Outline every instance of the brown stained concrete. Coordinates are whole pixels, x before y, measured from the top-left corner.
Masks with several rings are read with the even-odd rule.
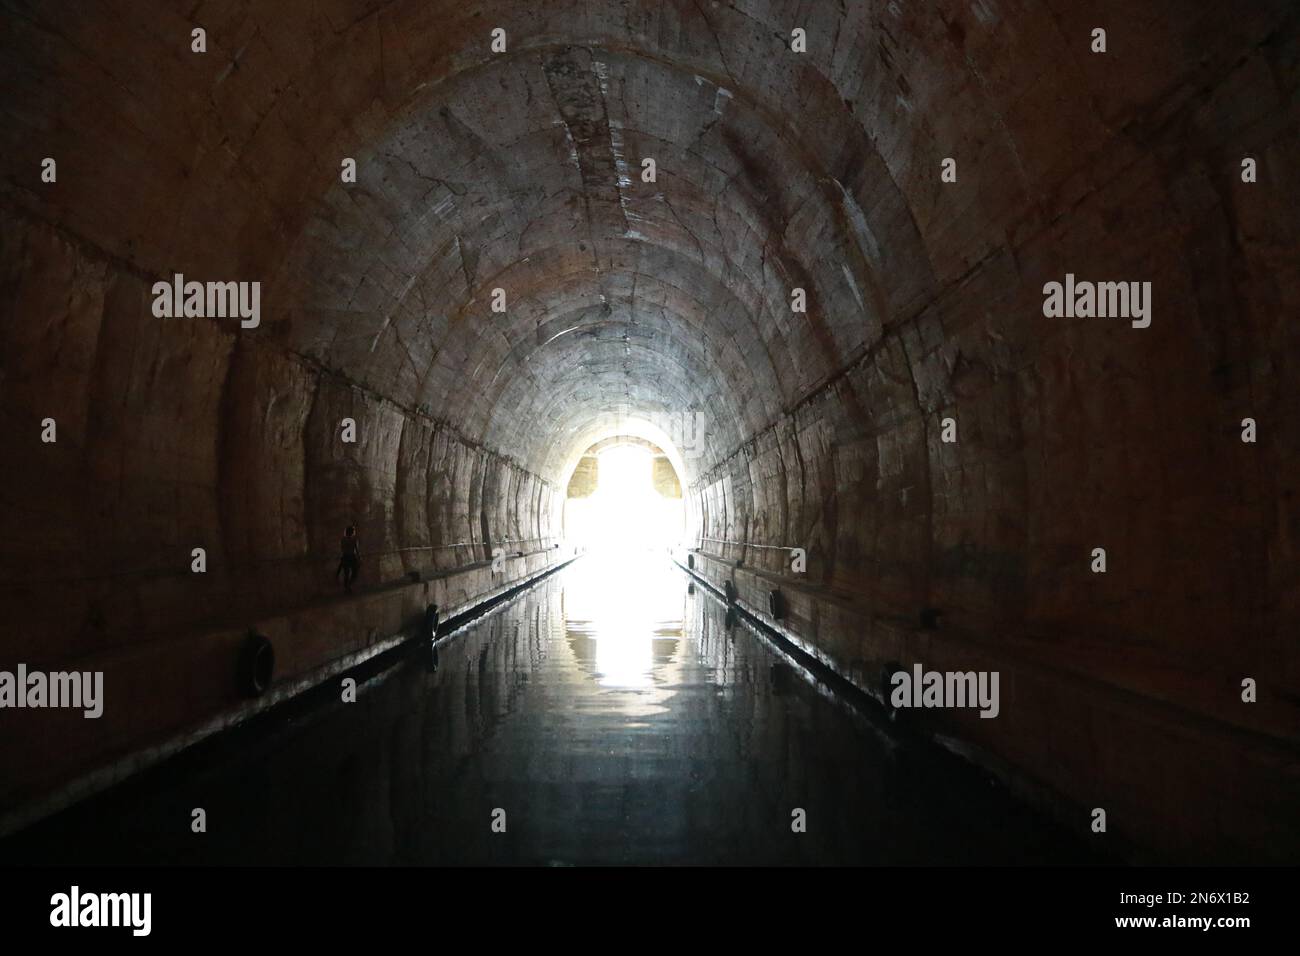
[[[566,491],[566,498],[584,498],[589,497],[595,492],[599,477],[599,464],[597,456],[584,454],[578,463],[569,479]]]
[[[130,6],[8,4],[0,60],[0,420],[4,660],[55,669],[160,641],[182,648],[215,619],[263,620],[332,594],[331,561],[343,524],[358,524],[376,583],[422,568],[454,571],[489,559],[493,547],[542,551],[558,541],[567,467],[591,443],[644,421],[672,435],[688,415],[702,424],[682,477],[698,545],[810,594],[807,636],[848,672],[932,653],[909,629],[924,608],[939,609],[942,640],[1011,670],[1032,654],[1088,680],[1066,711],[1049,676],[1011,729],[978,727],[982,747],[1086,807],[1086,779],[1115,802],[1114,829],[1159,846],[1151,786],[1232,845],[1295,858],[1295,819],[1262,834],[1244,797],[1230,813],[1201,784],[1236,772],[1235,758],[1201,744],[1226,727],[1265,736],[1287,756],[1249,785],[1295,794],[1300,733],[1298,422],[1297,14],[1293,3],[1121,2],[852,3],[337,0],[273,5],[214,0],[192,10],[148,0]],[[152,317],[150,284],[178,271],[193,279],[262,281],[262,323]],[[1153,283],[1153,324],[1043,317],[1042,286],[1065,276]],[[1155,782],[1106,696],[1115,689],[1190,716],[1160,744],[1178,755]],[[178,653],[154,686],[199,680],[200,660]],[[725,542],[806,548],[807,574],[788,574],[782,553]],[[1259,704],[1240,703],[1239,681],[1259,681]],[[1108,28],[1108,53],[1089,52],[1091,29]],[[188,572],[194,546],[208,549],[207,574]],[[1107,548],[1108,573],[1089,573],[1092,548]],[[341,418],[357,419],[358,443],[339,442]],[[321,665],[350,645],[344,636],[316,652]],[[791,28],[807,29],[808,53],[790,52]],[[58,443],[39,442],[43,418],[58,420]],[[1258,183],[1240,181],[1242,157],[1258,160]],[[1242,418],[1259,422],[1258,443],[1239,441]],[[807,290],[808,314],[790,311],[792,287]],[[208,53],[189,51],[193,27],[207,30]],[[58,159],[58,182],[40,182],[45,156]],[[943,418],[957,419],[959,441],[940,442]],[[358,182],[339,181],[344,157],[357,159]],[[940,182],[943,158],[957,159],[958,182]],[[641,158],[656,158],[657,182],[642,182]],[[506,29],[507,52],[490,51],[492,28]]]
[[[665,455],[659,454],[652,459],[652,483],[655,491],[665,498],[681,498],[683,493],[679,478],[670,460]]]
[[[426,580],[394,582],[382,587],[358,588],[353,596],[326,598],[237,626],[228,625],[193,631],[182,640],[158,639],[78,658],[77,669],[104,671],[107,697],[101,718],[86,721],[81,710],[13,710],[0,725],[0,748],[21,772],[8,775],[0,789],[0,836],[10,832],[147,767],[189,745],[237,723],[420,633],[428,606],[436,604],[441,622],[469,613],[490,600],[547,575],[570,560],[551,550],[503,558],[499,572],[486,562],[447,572],[433,572]],[[251,630],[268,638],[275,648],[275,681],[269,693],[251,700],[238,691],[235,665]]]
[[[1294,808],[1300,795],[1295,769],[1294,710],[1287,702],[1265,702],[1250,708],[1237,707],[1239,687],[1220,675],[1207,677],[1169,663],[1130,655],[1107,658],[1099,645],[1065,645],[1011,635],[962,632],[943,622],[932,628],[914,620],[880,618],[863,609],[852,597],[809,585],[804,580],[752,569],[698,550],[674,556],[720,593],[732,581],[738,606],[891,711],[896,721],[990,770],[1028,802],[1055,816],[1066,828],[1077,828],[1097,806],[1108,810],[1108,832],[1117,832],[1124,843],[1108,842],[1108,848],[1134,861],[1285,863],[1294,859],[1298,848]],[[917,661],[927,670],[1000,673],[1000,711],[996,719],[981,719],[975,710],[893,710],[887,674],[896,665],[910,671]],[[781,620],[770,614],[769,593],[779,590],[784,604]]]

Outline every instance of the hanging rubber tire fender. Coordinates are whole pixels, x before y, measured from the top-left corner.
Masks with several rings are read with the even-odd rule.
[[[260,697],[269,687],[272,682],[274,673],[274,649],[270,639],[254,630],[250,630],[240,649],[237,674],[237,679],[240,691],[246,697]]]
[[[786,614],[786,606],[783,593],[778,589],[773,589],[768,592],[768,609],[770,614],[774,619],[779,621],[784,619]]]

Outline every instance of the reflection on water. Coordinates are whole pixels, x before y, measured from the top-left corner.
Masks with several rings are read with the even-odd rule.
[[[642,714],[649,705],[665,703],[673,694],[672,686],[681,678],[680,662],[683,612],[682,574],[658,553],[634,552],[617,554],[593,553],[570,570],[562,595],[567,644],[577,665],[589,670],[600,687],[634,692],[611,699],[610,706],[633,707]]]
[[[30,831],[0,848],[0,859],[80,862],[287,863],[989,863],[1081,860],[1082,850],[982,781],[922,748],[898,746],[867,718],[837,703],[744,626],[724,627],[723,608],[658,554],[613,559],[591,555],[471,628],[439,644],[436,669],[427,650],[410,654],[363,682],[357,703],[345,704],[329,693],[314,706],[272,716]],[[189,831],[190,809],[207,810],[209,838],[196,840]],[[495,809],[506,811],[506,833],[491,831]],[[806,813],[806,833],[791,829],[796,809]]]

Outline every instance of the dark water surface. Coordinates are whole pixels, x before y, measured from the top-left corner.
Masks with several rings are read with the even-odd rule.
[[[953,759],[918,743],[900,744],[876,721],[833,697],[745,626],[724,627],[723,608],[660,555],[613,561],[591,555],[439,645],[436,671],[419,649],[362,678],[357,703],[343,704],[338,693],[317,692],[311,704],[274,713],[19,835],[0,847],[0,861],[67,863],[389,864],[896,864],[1089,862],[1084,847]],[[199,806],[207,813],[207,833],[191,833],[191,810]],[[805,811],[806,833],[791,830],[796,808]]]

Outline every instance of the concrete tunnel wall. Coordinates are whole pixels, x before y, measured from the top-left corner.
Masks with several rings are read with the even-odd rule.
[[[210,1],[186,16],[169,3],[141,3],[124,19],[103,4],[14,6],[1,60],[3,383],[6,661],[53,668],[95,665],[160,701],[91,729],[24,722],[5,745],[68,755],[23,767],[0,801],[24,799],[233,704],[197,634],[290,616],[328,593],[341,526],[359,524],[372,581],[437,570],[467,603],[500,583],[481,571],[493,542],[520,541],[515,581],[554,562],[567,465],[590,444],[642,419],[681,439],[695,543],[710,574],[742,577],[754,608],[770,585],[790,593],[792,630],[863,687],[889,659],[941,668],[973,650],[1006,673],[1022,719],[1005,735],[957,720],[945,732],[970,738],[1061,808],[1122,805],[1113,826],[1144,846],[1178,842],[1134,794],[1143,770],[1111,716],[1114,693],[1164,716],[1167,748],[1204,758],[1218,789],[1177,793],[1188,832],[1211,820],[1229,852],[1293,853],[1298,838],[1278,808],[1297,795],[1296,416],[1296,14],[1291,3],[781,3],[443,2],[330,0],[305,7]],[[199,281],[262,281],[262,323],[152,317],[150,285],[179,272]],[[1153,323],[1043,317],[1042,286],[1069,273],[1084,279],[1152,282]],[[373,620],[342,608],[315,623],[326,635],[291,653],[287,681],[353,652],[428,596],[397,591],[398,610],[373,600]],[[1038,693],[1017,698],[1015,676],[1047,660]],[[751,545],[805,547],[808,573],[792,575],[781,552]],[[923,607],[941,611],[940,641],[916,626]],[[1240,704],[1241,677],[1261,682],[1258,705]],[[194,546],[208,549],[208,573],[188,573]],[[1089,572],[1092,548],[1107,548],[1108,574]],[[342,417],[357,419],[357,444],[338,441]],[[1242,418],[1261,423],[1257,444],[1239,441]],[[1108,28],[1108,53],[1089,52],[1095,26]],[[58,420],[58,443],[39,442],[43,418]],[[1068,712],[1053,710],[1064,685],[1079,686]],[[790,52],[792,28],[807,29],[808,53]],[[58,182],[40,182],[45,156],[58,158]],[[1241,182],[1242,158],[1258,161],[1259,182]],[[959,441],[940,442],[942,418],[956,419]],[[207,30],[207,53],[190,52],[193,27]],[[357,183],[339,181],[343,158],[356,158]],[[958,181],[940,182],[944,158],[957,159]],[[807,314],[790,310],[794,287],[807,291]],[[490,51],[492,28],[506,30],[507,52]],[[642,182],[642,158],[656,158],[657,182]]]

